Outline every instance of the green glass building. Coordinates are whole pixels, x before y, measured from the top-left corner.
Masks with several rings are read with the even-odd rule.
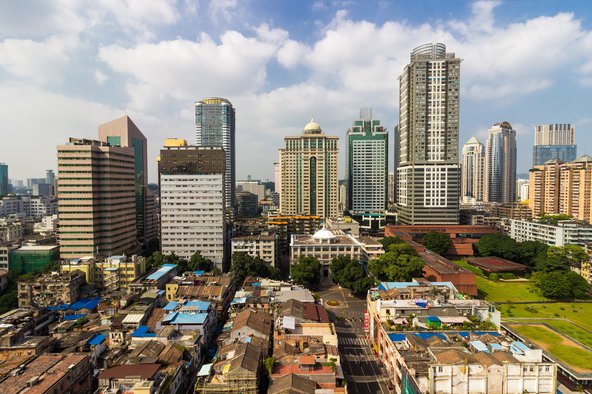
[[[40,245],[38,246],[24,246],[11,252],[9,258],[9,271],[14,271],[20,273],[28,273],[36,271],[42,271],[50,262],[59,260],[59,245]]]
[[[8,165],[4,164],[5,163],[0,163],[0,197],[9,193],[8,174]]]
[[[356,215],[384,213],[387,207],[388,179],[388,131],[380,124],[380,120],[372,119],[372,109],[363,107],[360,111],[360,119],[355,121],[352,127],[347,133],[347,202],[346,206],[350,213]]]

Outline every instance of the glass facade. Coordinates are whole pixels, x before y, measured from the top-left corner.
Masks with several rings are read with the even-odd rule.
[[[8,176],[8,167],[6,164],[0,163],[0,197],[9,193]]]
[[[564,162],[571,162],[577,159],[577,145],[535,145],[533,148],[533,167],[536,166],[542,165],[550,160],[557,159]]]

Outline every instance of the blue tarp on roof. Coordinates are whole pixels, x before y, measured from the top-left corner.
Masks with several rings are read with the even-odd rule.
[[[205,321],[208,315],[207,313],[201,313],[195,314],[174,312],[166,315],[162,322],[168,322],[171,324],[177,324],[196,325],[203,324]]]
[[[261,285],[261,283],[257,282],[252,283],[252,286],[255,287],[260,287]]]
[[[88,340],[87,343],[88,344],[92,346],[96,346],[99,345],[106,340],[106,336],[103,334],[96,334]]]
[[[467,339],[470,337],[470,333],[466,331],[461,331],[463,332],[458,332],[458,336],[459,335],[464,338],[468,338]]]
[[[496,337],[500,336],[500,333],[493,331],[473,331],[471,332],[475,335],[481,336],[482,335],[488,334]]]
[[[194,273],[195,275],[200,276],[204,274],[206,272],[203,270],[195,270]]]
[[[139,338],[143,338],[156,337],[156,333],[154,333],[150,332],[150,328],[147,326],[139,326],[131,335],[132,337]]]
[[[487,347],[482,341],[477,340],[475,341],[470,341],[470,344],[474,347],[476,351],[481,352],[489,353],[489,349]]]
[[[62,311],[67,310],[70,304],[59,304],[61,305],[53,306],[48,307],[48,310],[53,311]]]
[[[210,305],[210,302],[202,301],[198,300],[194,300],[192,301],[188,301],[182,306],[192,307],[196,307],[200,311],[207,311]]]
[[[246,303],[246,297],[242,297],[240,298],[236,298],[232,300],[231,304],[238,304],[236,303],[242,304]]]
[[[418,307],[425,308],[427,307],[427,302],[425,301],[415,301],[415,303]]]
[[[64,318],[65,321],[73,321],[78,320],[78,319],[86,316],[86,314],[71,314],[69,315],[65,315]]]
[[[493,343],[489,345],[492,350],[495,351],[502,351],[504,350],[503,346],[497,343]]]
[[[436,316],[427,316],[426,319],[426,321],[436,323],[440,322],[441,324],[441,320]]]
[[[436,336],[441,339],[445,341],[448,341],[446,336],[442,333],[424,332],[417,332],[412,334],[419,337],[422,339],[426,340],[431,338],[434,336]]]
[[[178,302],[174,301],[171,301],[165,305],[163,309],[166,311],[171,311],[175,309],[178,305]]]
[[[403,289],[412,286],[416,286],[420,284],[415,281],[411,282],[381,282],[379,285],[379,290],[386,291],[395,288],[399,289]],[[429,282],[434,286],[446,286],[452,289],[455,289],[454,285],[450,282]]]
[[[402,334],[392,333],[390,334],[388,334],[392,342],[401,342],[406,340],[406,334]]]
[[[95,309],[98,305],[100,303],[100,299],[101,298],[98,297],[94,298],[83,298],[76,302],[70,305],[68,309],[70,309],[76,311],[83,309],[86,309],[91,311]]]
[[[157,270],[146,278],[148,280],[153,280],[157,281],[172,270],[178,266],[175,264],[162,264],[164,265],[160,266],[158,270]]]

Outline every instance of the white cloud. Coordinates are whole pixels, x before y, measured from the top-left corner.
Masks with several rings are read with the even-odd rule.
[[[109,77],[105,74],[99,70],[97,69],[94,74],[95,82],[96,80],[97,84],[102,85],[108,80],[109,80]]]
[[[238,0],[212,0],[210,3],[210,14],[213,22],[217,24],[219,21],[219,19],[224,19],[225,22],[231,22],[234,18],[235,14],[234,13],[238,5]]]

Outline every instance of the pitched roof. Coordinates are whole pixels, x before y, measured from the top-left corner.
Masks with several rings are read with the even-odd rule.
[[[268,313],[247,309],[237,314],[233,324],[232,331],[235,331],[244,327],[248,327],[258,332],[267,336],[270,335],[271,329],[271,317]]]
[[[99,379],[122,378],[134,376],[138,376],[144,379],[153,379],[158,371],[162,366],[159,364],[135,364],[131,365],[118,365],[107,369],[103,371],[99,374]]]
[[[311,394],[315,392],[316,384],[314,381],[299,375],[291,373],[273,379],[268,391],[268,394]]]

